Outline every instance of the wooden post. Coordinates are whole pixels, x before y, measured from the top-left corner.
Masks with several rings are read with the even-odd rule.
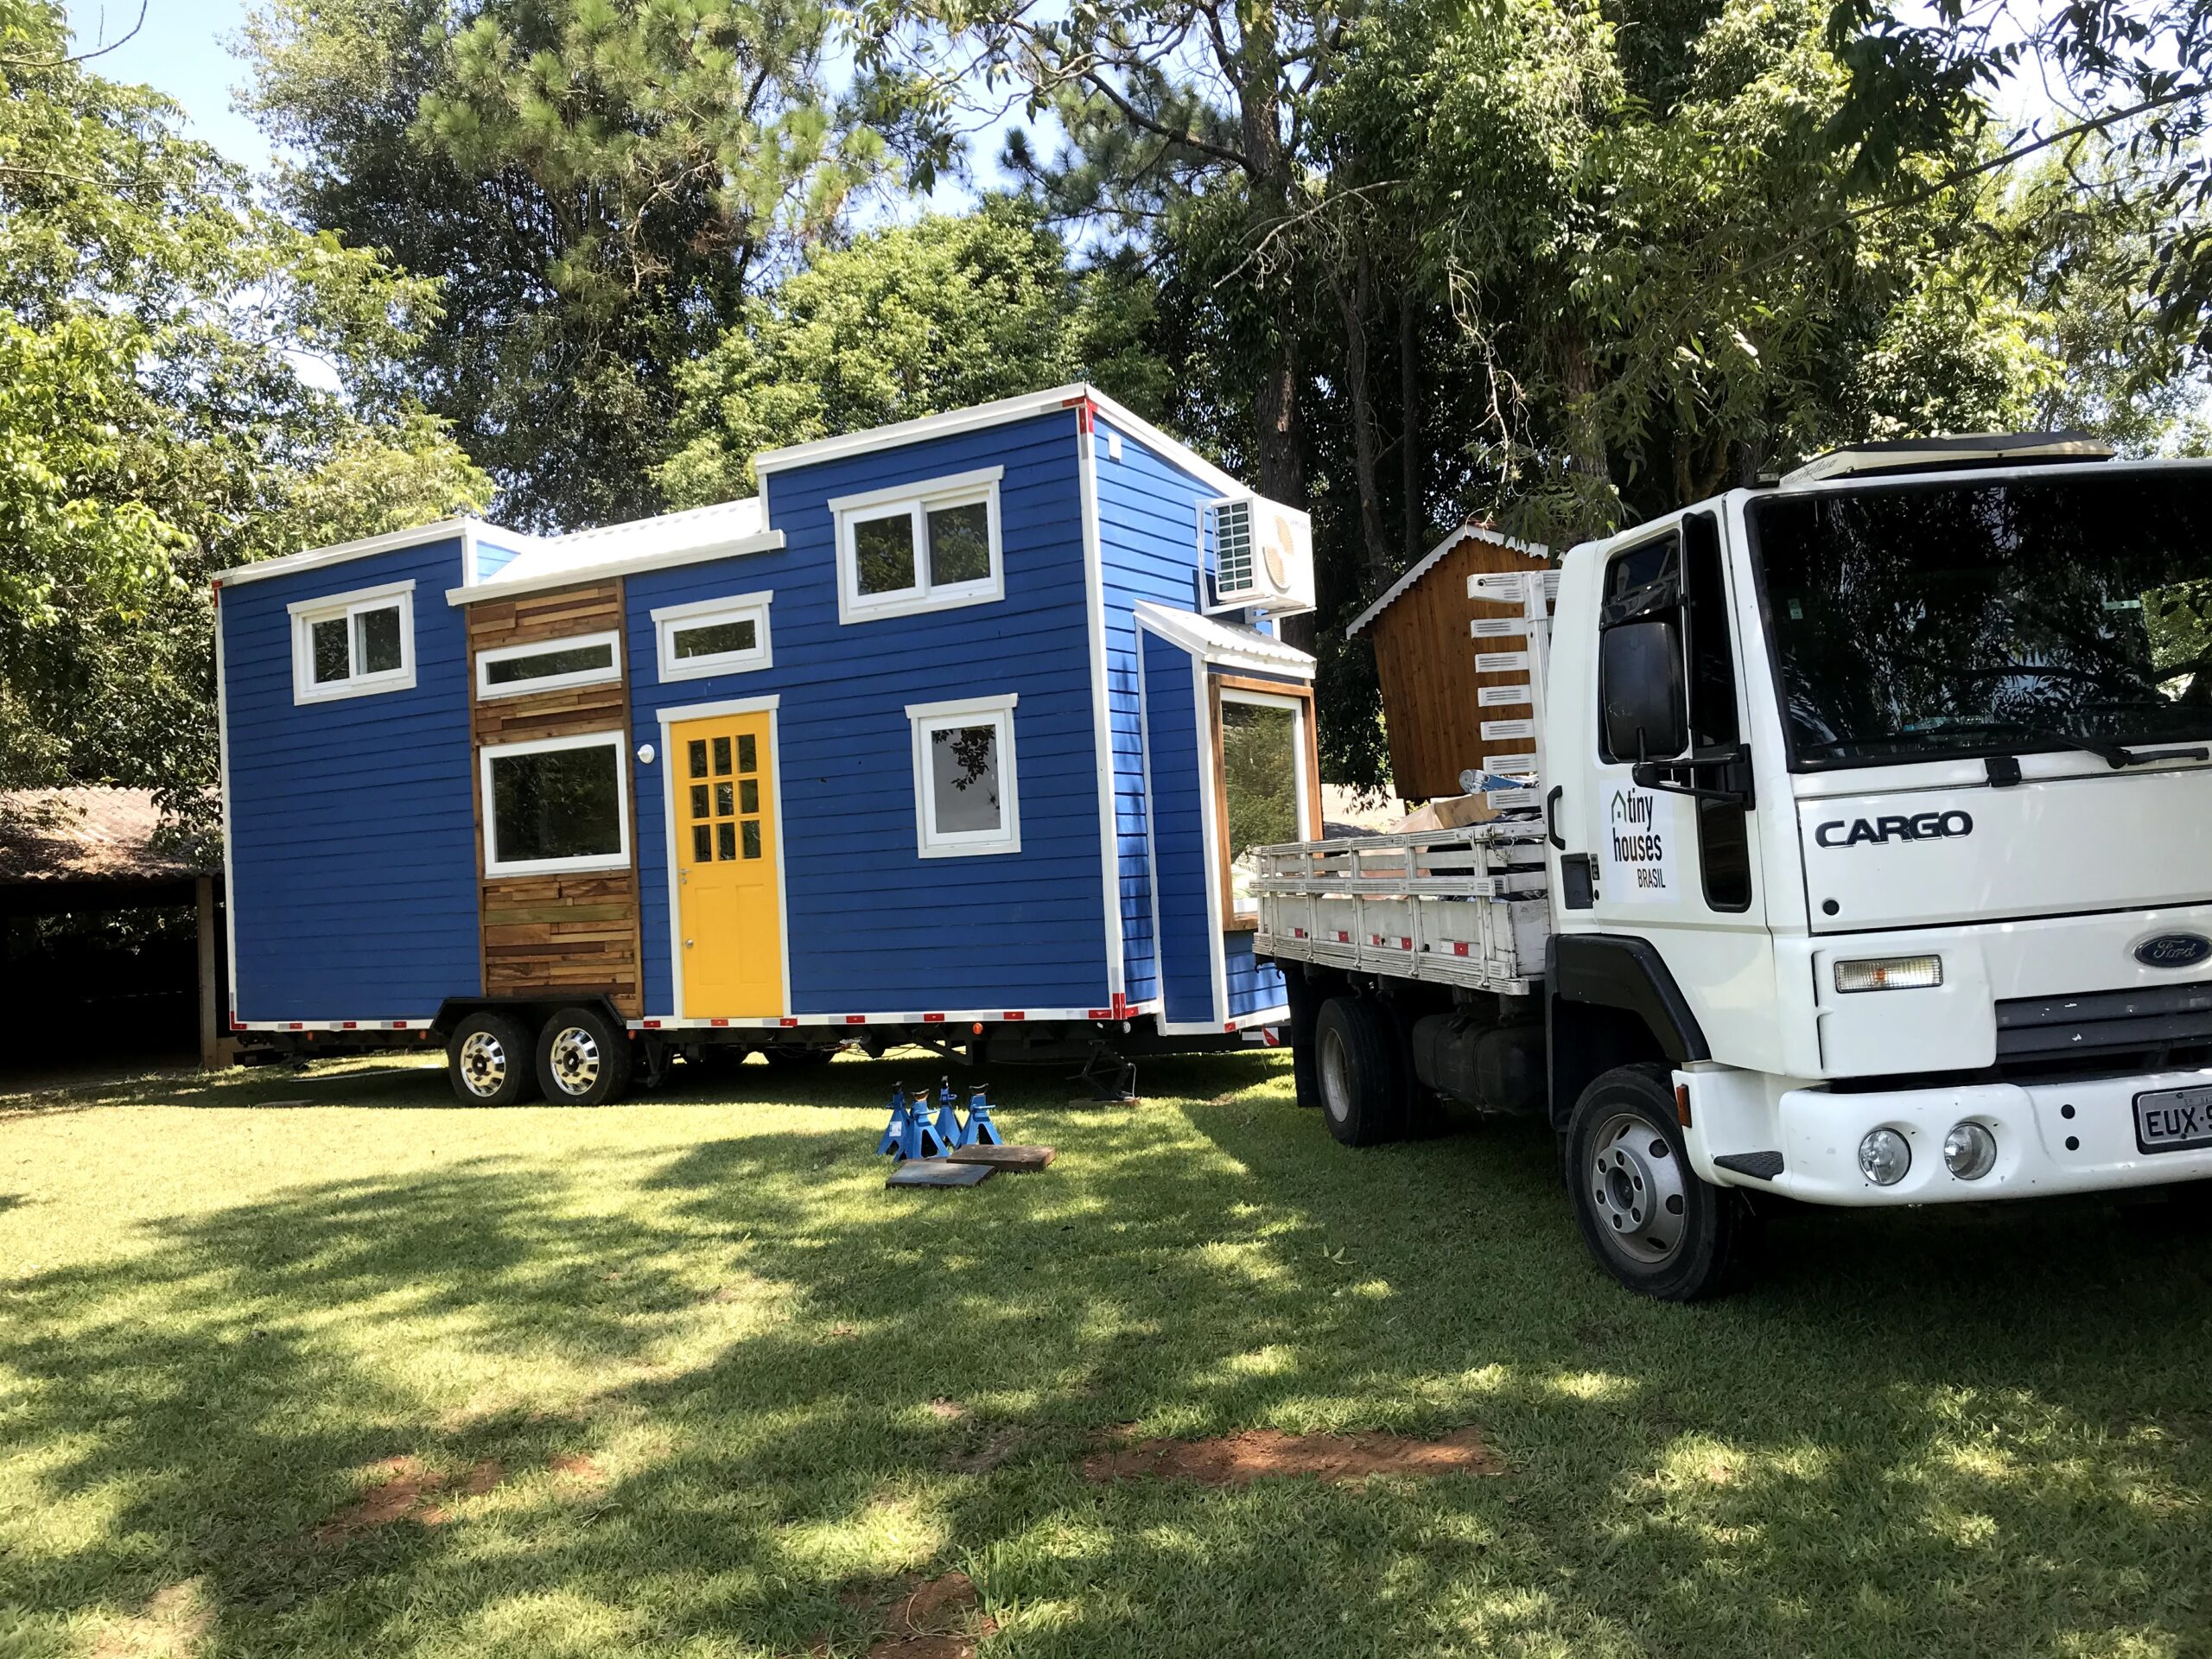
[[[204,1069],[218,1069],[223,1065],[219,1014],[220,998],[217,969],[216,925],[213,877],[205,874],[196,877],[198,1009],[200,1063]]]

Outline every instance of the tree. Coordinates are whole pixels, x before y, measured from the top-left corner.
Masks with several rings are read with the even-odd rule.
[[[820,248],[774,291],[747,304],[736,324],[705,357],[679,372],[684,404],[677,427],[680,447],[658,475],[673,505],[698,505],[752,493],[749,460],[760,449],[915,417],[1085,378],[1148,414],[1165,394],[1165,367],[1142,345],[1150,310],[1149,286],[1114,266],[1071,270],[1064,243],[1010,201],[998,198],[968,217],[937,217],[860,237],[843,248]]]
[[[745,296],[835,222],[855,188],[888,177],[896,145],[929,162],[931,145],[911,127],[893,87],[870,81],[839,106],[825,86],[832,10],[819,0],[728,4],[679,0],[270,0],[247,28],[252,105],[270,134],[305,158],[283,181],[283,199],[299,221],[383,250],[405,271],[440,281],[442,308],[420,353],[424,403],[448,418],[499,482],[502,518],[531,528],[569,528],[650,513],[662,504],[652,478],[678,402],[677,372],[737,319]]]
[[[155,788],[200,824],[214,768],[209,572],[316,539],[341,539],[483,505],[488,481],[404,393],[402,361],[433,309],[430,293],[332,238],[296,231],[254,207],[242,173],[177,133],[181,111],[148,90],[110,84],[70,58],[60,10],[45,0],[0,3],[0,781],[10,786],[100,780]]]

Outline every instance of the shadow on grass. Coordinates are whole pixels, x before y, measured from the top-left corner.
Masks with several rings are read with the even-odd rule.
[[[1065,1656],[1454,1652],[2038,1652],[2181,1649],[2204,1629],[2212,1251],[2202,1238],[2106,1207],[1808,1218],[1777,1229],[1766,1280],[1734,1302],[1684,1311],[1624,1296],[1582,1256],[1541,1135],[1508,1126],[1356,1156],[1288,1103],[1280,1061],[1239,1057],[1154,1065],[1146,1091],[1204,1103],[1104,1111],[1054,1104],[1057,1078],[1006,1087],[1019,1135],[1060,1144],[1059,1166],[962,1193],[885,1192],[865,1123],[614,1148],[571,1166],[523,1152],[398,1179],[329,1181],[158,1227],[148,1254],[39,1276],[15,1288],[0,1338],[11,1441],[41,1497],[92,1516],[11,1555],[17,1606],[49,1623],[204,1575],[226,1652],[798,1652],[824,1632],[858,1652],[869,1632],[839,1587],[902,1566],[966,1566],[1005,1618],[1009,1650]],[[1088,1486],[1075,1465],[1103,1428],[1133,1421],[1156,1433],[1484,1425],[1511,1472],[1363,1488]],[[438,1529],[407,1522],[323,1546],[310,1534],[357,1491],[352,1471],[401,1452],[451,1469],[495,1458],[515,1480]],[[870,1109],[926,1066],[841,1062],[802,1081],[753,1066],[669,1097],[668,1105],[810,1102]],[[613,1484],[583,1499],[531,1471],[597,1446]]]

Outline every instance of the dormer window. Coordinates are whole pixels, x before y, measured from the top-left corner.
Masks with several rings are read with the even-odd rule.
[[[828,504],[836,520],[840,621],[849,623],[995,601],[1005,594],[998,496],[1003,468],[995,467],[831,499]]]

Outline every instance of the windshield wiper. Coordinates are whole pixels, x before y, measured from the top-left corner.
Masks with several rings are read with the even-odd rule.
[[[2114,771],[2167,760],[2212,760],[2212,748],[2200,746],[2135,752],[2113,742],[2062,728],[2009,721],[1961,721],[1942,728],[1946,731],[1971,730],[2017,733],[2019,736],[2094,754]]]

